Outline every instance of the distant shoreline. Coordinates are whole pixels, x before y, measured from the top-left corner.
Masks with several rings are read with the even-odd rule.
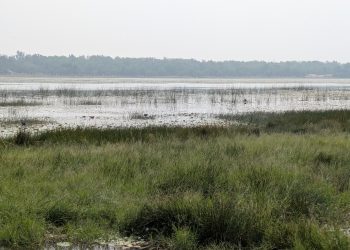
[[[350,63],[310,61],[292,61],[276,62],[254,61],[202,61],[191,59],[172,59],[166,58],[162,59],[150,58],[131,58],[100,56],[46,56],[35,54],[26,54],[22,52],[17,52],[17,54],[12,56],[0,55],[0,75],[15,76],[23,75],[26,76],[49,76],[92,77],[113,77],[158,78],[262,78],[315,78],[320,79],[327,78],[350,78]]]
[[[20,74],[12,75],[0,75],[0,79],[22,78],[44,79],[42,78],[61,79],[152,79],[159,80],[163,79],[176,80],[224,80],[274,80],[312,80],[316,81],[339,80],[350,80],[350,77],[258,77],[260,76],[254,77],[197,77],[185,76],[181,77],[173,76],[153,76],[147,77],[149,76],[140,77],[134,76],[136,77],[130,76],[100,76],[78,75],[24,75]]]

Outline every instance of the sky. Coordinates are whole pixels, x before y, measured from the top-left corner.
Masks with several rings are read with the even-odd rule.
[[[37,53],[45,55],[105,55],[116,57],[194,58],[200,60],[238,60],[242,61],[257,60],[274,61],[307,60],[350,62],[350,0],[345,0],[0,0],[0,54],[13,55],[19,50],[29,54]]]

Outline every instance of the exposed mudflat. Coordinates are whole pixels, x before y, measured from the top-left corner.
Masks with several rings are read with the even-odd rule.
[[[84,250],[88,249],[93,250],[128,250],[147,249],[151,249],[151,245],[145,241],[140,238],[137,239],[133,238],[118,238],[108,241],[97,241],[91,244],[75,244],[68,241],[52,242],[47,243],[43,250]]]

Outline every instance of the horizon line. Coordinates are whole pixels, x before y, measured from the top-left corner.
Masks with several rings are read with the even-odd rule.
[[[217,63],[232,62],[240,62],[246,63],[255,62],[274,63],[278,64],[279,63],[286,63],[290,62],[303,63],[315,63],[315,62],[328,64],[327,63],[348,64],[350,63],[350,61],[346,62],[342,62],[335,60],[319,60],[315,59],[303,60],[295,60],[297,59],[289,60],[277,60],[273,61],[273,60],[250,59],[246,60],[232,59],[226,59],[222,60],[210,59],[188,58],[184,57],[162,57],[146,56],[142,57],[122,56],[114,56],[102,54],[60,54],[62,55],[56,54],[52,54],[50,55],[38,53],[28,53],[18,50],[16,54],[6,54],[0,53],[0,56],[14,57],[20,53],[23,53],[24,56],[34,56],[36,55],[46,57],[75,57],[77,58],[82,57],[86,58],[95,57],[103,57],[115,59],[119,58],[120,59],[143,59],[166,60],[188,60],[200,62],[213,62]]]

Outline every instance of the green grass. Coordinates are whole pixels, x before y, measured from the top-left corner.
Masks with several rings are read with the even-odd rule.
[[[350,249],[350,240],[341,230],[349,228],[350,196],[350,143],[348,111],[336,113],[288,113],[281,115],[270,114],[261,119],[252,120],[248,125],[225,127],[116,129],[110,130],[76,129],[48,132],[27,138],[25,144],[15,145],[15,138],[0,141],[0,246],[15,248],[36,248],[44,243],[48,234],[63,235],[71,242],[92,242],[99,238],[107,238],[115,235],[140,236],[161,247],[175,249],[254,249]],[[274,131],[267,123],[276,121],[276,116],[291,120],[295,123],[282,122]],[[306,126],[305,120],[297,116],[309,116],[307,130],[302,133],[295,133],[294,129]],[[318,126],[326,119],[326,125]]]
[[[312,111],[295,112],[275,113],[263,113],[265,112],[237,115],[218,115],[218,118],[231,121],[236,121],[247,124],[254,125],[267,132],[290,132],[294,133],[317,132],[323,130],[327,130],[349,132],[350,130],[350,110],[335,110],[333,111],[320,111],[316,112]]]

